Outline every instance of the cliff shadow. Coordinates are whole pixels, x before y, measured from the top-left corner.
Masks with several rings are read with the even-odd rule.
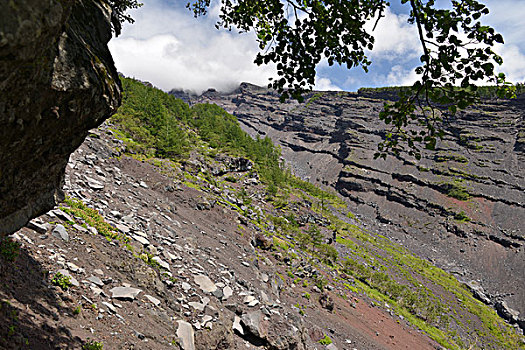
[[[5,259],[5,250],[0,255],[0,325],[0,349],[79,349],[82,345],[81,340],[77,337],[72,336],[71,332],[63,325],[57,322],[60,314],[72,312],[71,307],[67,307],[62,299],[55,293],[54,288],[47,283],[48,277],[48,271],[23,248],[20,248],[20,253],[14,262]]]

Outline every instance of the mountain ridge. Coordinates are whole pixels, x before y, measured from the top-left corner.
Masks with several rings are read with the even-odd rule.
[[[375,98],[373,93],[317,92],[310,94],[303,105],[292,102],[280,104],[274,93],[245,85],[234,93],[210,97],[204,96],[194,101],[217,104],[236,116],[244,130],[253,135],[268,136],[282,147],[284,157],[299,177],[332,187],[355,204],[353,208],[378,230],[385,223],[395,228],[390,236],[405,243],[420,255],[428,258],[467,282],[478,280],[495,299],[508,293],[514,294],[503,298],[523,314],[525,307],[525,298],[519,286],[525,284],[523,245],[525,241],[522,223],[525,219],[524,196],[525,182],[522,171],[524,167],[523,138],[525,134],[524,97],[509,101],[487,100],[458,115],[445,126],[447,134],[435,152],[425,151],[421,163],[405,155],[396,158],[392,156],[386,161],[374,161],[375,146],[386,132],[377,117],[384,102],[381,90]],[[504,261],[488,265],[488,255],[497,260],[498,253]],[[435,245],[440,246],[440,240],[443,251],[434,254]],[[450,240],[446,239],[449,234],[455,236]]]

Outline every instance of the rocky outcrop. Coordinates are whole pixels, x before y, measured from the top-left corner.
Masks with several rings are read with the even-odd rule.
[[[107,44],[111,37],[111,8],[104,0],[26,0],[14,1],[0,0],[0,7],[0,126],[0,234],[10,233],[26,224],[29,219],[52,208],[56,199],[61,197],[61,187],[64,171],[70,154],[82,143],[90,129],[98,125],[116,110],[120,102],[120,83]]]
[[[436,151],[425,151],[420,162],[405,154],[385,160],[374,160],[373,156],[387,128],[377,119],[388,94],[375,95],[369,90],[365,94],[338,92],[315,92],[307,96],[307,102],[301,105],[291,100],[281,105],[275,92],[244,83],[231,94],[207,94],[194,101],[215,103],[237,116],[244,129],[252,135],[269,136],[282,147],[283,156],[296,175],[315,183],[331,187],[347,198],[351,208],[359,220],[372,229],[403,245],[465,281],[479,281],[485,292],[485,302],[493,304],[500,298],[505,299],[509,306],[523,314],[525,309],[525,233],[522,226],[525,221],[525,156],[524,149],[525,97],[507,101],[488,100],[447,121],[445,139],[439,142]]]

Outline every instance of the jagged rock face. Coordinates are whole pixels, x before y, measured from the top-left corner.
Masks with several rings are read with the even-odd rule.
[[[61,195],[61,186],[64,172],[70,153],[76,149],[86,137],[88,130],[98,125],[116,110],[120,102],[120,82],[107,45],[111,37],[111,10],[108,4],[101,0],[22,0],[16,1],[0,0],[0,135],[0,234],[10,233],[21,227],[31,218],[50,209]]]
[[[243,128],[252,135],[268,136],[281,145],[284,157],[297,175],[312,182],[330,186],[349,199],[353,211],[372,229],[400,243],[465,281],[479,280],[490,303],[495,304],[501,297],[513,308],[525,315],[525,234],[523,230],[525,219],[525,126],[525,97],[510,101],[487,101],[465,113],[460,113],[446,126],[447,134],[435,151],[425,151],[422,160],[418,161],[406,155],[379,160],[373,159],[377,144],[385,133],[385,127],[377,118],[385,100],[352,93],[313,93],[309,102],[302,104],[291,102],[280,104],[275,93],[243,83],[240,88],[228,95],[202,96],[198,101],[216,103],[237,116]]]

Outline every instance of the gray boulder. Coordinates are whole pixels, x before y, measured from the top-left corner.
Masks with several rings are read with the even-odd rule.
[[[16,0],[16,6],[8,5],[8,1],[2,1],[0,16],[0,101],[0,213],[0,233],[9,234],[24,226],[30,219],[51,209],[57,200],[63,199],[62,187],[64,172],[70,154],[82,143],[90,129],[98,126],[108,117],[115,112],[120,103],[121,88],[116,69],[107,45],[112,36],[111,21],[111,8],[105,0]]]

